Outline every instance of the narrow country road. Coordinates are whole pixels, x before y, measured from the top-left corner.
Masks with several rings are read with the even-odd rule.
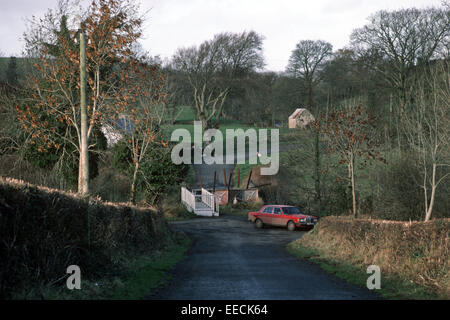
[[[352,285],[327,273],[312,263],[295,258],[286,251],[285,246],[290,242],[301,237],[305,232],[300,231],[290,232],[281,228],[271,228],[255,229],[252,224],[242,217],[225,216],[214,218],[201,218],[171,223],[171,227],[175,230],[183,231],[193,238],[195,242],[188,254],[172,271],[173,278],[168,285],[153,293],[148,299],[191,299],[195,300],[212,299],[216,300],[227,299],[246,300],[279,299],[286,300],[315,299],[375,299],[379,297],[367,289]]]

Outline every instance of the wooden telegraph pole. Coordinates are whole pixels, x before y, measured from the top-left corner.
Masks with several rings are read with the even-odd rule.
[[[81,136],[79,174],[78,192],[87,200],[88,207],[87,214],[87,220],[88,228],[87,232],[88,244],[89,249],[91,248],[90,225],[90,210],[88,198],[89,192],[89,169],[88,146],[88,120],[86,98],[86,48],[84,32],[82,26],[80,26],[80,118]]]
[[[81,134],[80,157],[80,166],[79,181],[78,192],[82,194],[83,196],[87,196],[89,192],[89,169],[88,146],[87,126],[88,121],[86,99],[86,48],[84,32],[82,28],[80,28],[80,108]]]

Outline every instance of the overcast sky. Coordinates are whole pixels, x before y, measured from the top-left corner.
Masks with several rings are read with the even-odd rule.
[[[343,47],[349,43],[349,37],[353,29],[363,26],[371,14],[382,9],[388,10],[412,7],[423,8],[429,6],[439,6],[442,0],[262,0],[140,0],[143,12],[149,10],[141,45],[153,55],[170,58],[177,48],[200,44],[204,40],[211,39],[214,34],[225,31],[238,32],[246,30],[253,30],[265,36],[264,53],[267,65],[266,70],[280,71],[284,70],[291,52],[300,40],[310,39],[314,40],[319,39],[330,42],[335,50]],[[0,52],[3,56],[20,55],[23,48],[22,35],[25,30],[24,19],[33,16],[41,16],[50,8],[55,8],[58,0],[0,0]]]

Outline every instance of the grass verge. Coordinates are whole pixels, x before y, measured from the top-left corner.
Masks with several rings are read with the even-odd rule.
[[[305,247],[296,242],[292,242],[287,247],[288,252],[300,259],[306,259],[318,265],[327,272],[358,286],[365,287],[367,279],[370,275],[363,268],[347,263],[337,261],[329,257],[324,253],[318,250]],[[438,295],[427,288],[394,276],[389,276],[382,274],[381,283],[381,289],[374,291],[385,299],[419,299],[423,300],[434,299],[439,299]]]
[[[249,202],[239,202],[235,204],[230,203],[220,208],[220,214],[223,215],[229,215],[236,216],[247,217],[249,211],[256,211],[260,209],[263,204],[261,200],[259,198],[257,201]]]
[[[233,206],[232,204],[227,204],[229,205],[223,206],[220,209],[220,214],[223,215],[228,215],[246,217],[248,214],[248,210],[246,210],[240,207]]]
[[[183,210],[177,215],[171,216],[167,216],[166,219],[168,221],[179,221],[188,220],[200,217],[192,212],[189,212],[187,209],[183,208]]]
[[[448,279],[446,237],[446,221],[436,221],[428,223],[403,223],[399,222],[357,219],[346,219],[334,217],[326,217],[321,220],[315,229],[300,239],[290,243],[286,248],[290,253],[299,258],[308,260],[319,265],[324,270],[351,283],[364,287],[369,276],[366,271],[367,266],[374,264],[381,267],[381,289],[375,292],[387,299],[448,299]]]
[[[180,261],[190,246],[191,241],[187,236],[183,235],[176,243],[169,245],[165,251],[160,251],[149,256],[143,256],[136,260],[132,265],[125,276],[125,280],[123,286],[112,291],[112,299],[141,299],[157,287],[166,283],[170,278],[168,272],[176,263]]]

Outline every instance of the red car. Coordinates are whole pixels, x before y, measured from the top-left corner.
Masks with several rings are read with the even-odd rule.
[[[248,220],[255,223],[256,228],[261,228],[265,225],[280,226],[287,227],[287,230],[294,231],[296,227],[312,229],[319,219],[316,217],[302,214],[298,208],[292,206],[282,205],[265,205],[257,212],[248,212]]]

